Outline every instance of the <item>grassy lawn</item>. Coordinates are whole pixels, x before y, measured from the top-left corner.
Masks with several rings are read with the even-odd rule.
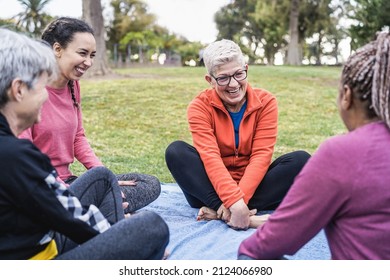
[[[81,81],[84,124],[87,136],[96,153],[107,167],[115,173],[138,172],[156,175],[163,182],[174,182],[165,164],[164,155],[166,147],[174,140],[182,140],[192,143],[186,120],[186,109],[188,104],[200,91],[208,86],[204,78],[205,68],[136,68],[115,70],[124,78],[102,79],[87,79]],[[279,104],[279,134],[274,157],[300,148],[313,153],[321,142],[330,136],[343,133],[345,129],[338,115],[336,100],[340,68],[328,67],[249,66],[248,78],[252,86],[265,88],[275,94]],[[77,175],[85,170],[78,162],[71,167]]]

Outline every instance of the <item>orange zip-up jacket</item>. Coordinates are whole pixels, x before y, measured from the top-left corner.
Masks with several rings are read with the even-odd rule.
[[[233,122],[227,110],[214,89],[207,89],[201,92],[188,106],[187,115],[194,146],[199,153],[209,178],[224,206],[228,208],[242,198],[248,203],[270,166],[277,136],[278,111],[276,98],[271,93],[261,89],[254,89],[248,83],[247,92],[247,107],[244,113],[239,129],[239,145],[236,150]]]

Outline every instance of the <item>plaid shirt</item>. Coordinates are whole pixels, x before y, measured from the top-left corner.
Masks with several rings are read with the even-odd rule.
[[[66,186],[60,182],[56,180],[56,176],[55,171],[52,172],[55,174],[51,174],[46,177],[45,180],[49,188],[55,192],[57,198],[61,203],[64,207],[68,211],[76,218],[81,220],[85,222],[92,227],[97,231],[101,233],[107,230],[110,226],[109,222],[105,218],[98,208],[94,205],[90,204],[88,208],[82,206],[78,198],[72,195]],[[41,244],[45,244],[51,241],[54,235],[54,231],[48,232],[39,243]]]

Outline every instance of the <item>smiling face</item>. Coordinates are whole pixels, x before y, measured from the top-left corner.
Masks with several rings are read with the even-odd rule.
[[[79,32],[74,34],[73,39],[64,49],[60,44],[56,43],[53,46],[57,59],[62,77],[67,81],[70,80],[79,80],[88,69],[92,66],[93,62],[96,52],[96,42],[94,37],[91,33],[83,32],[84,33]]]
[[[248,84],[247,78],[240,81],[238,81],[232,77],[230,78],[230,82],[226,85],[221,86],[217,83],[216,79],[220,79],[222,77],[230,76],[234,75],[238,71],[243,70],[247,70],[249,66],[245,65],[243,68],[243,65],[235,61],[231,61],[221,66],[219,66],[213,75],[214,77],[208,74],[205,77],[206,81],[210,83],[211,85],[216,91],[218,95],[221,99],[226,108],[231,112],[235,112],[239,111],[246,100],[246,92]]]

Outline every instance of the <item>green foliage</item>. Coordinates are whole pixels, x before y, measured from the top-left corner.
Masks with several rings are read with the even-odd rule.
[[[185,63],[191,60],[194,60],[199,66],[199,56],[200,50],[204,48],[205,47],[202,43],[198,42],[188,42],[178,47],[177,51],[181,58],[185,66],[186,65]]]
[[[161,38],[156,35],[153,31],[149,30],[144,30],[141,32],[130,32],[125,35],[119,42],[121,46],[130,45],[133,47],[136,47],[146,45],[150,48],[159,48],[163,47],[163,42]]]
[[[156,20],[156,16],[152,14],[147,12],[147,6],[145,2],[141,0],[111,0],[111,6],[113,9],[113,18],[108,29],[108,38],[109,48],[120,41],[127,33],[132,32],[142,32],[146,30],[150,30],[154,25]]]
[[[348,17],[353,21],[353,23],[349,30],[350,35],[352,39],[351,45],[354,50],[374,39],[376,32],[381,31],[384,27],[390,28],[390,1],[386,0],[356,0],[353,2],[346,1],[346,5],[347,13]]]
[[[14,31],[21,32],[22,30],[17,26],[16,22],[12,19],[0,19],[0,27],[9,29]]]
[[[43,11],[46,6],[51,0],[17,0],[23,7],[24,11],[20,13],[16,16],[17,20],[16,24],[19,29],[28,32],[37,38],[40,38],[41,34],[46,25],[54,18]]]
[[[332,0],[312,1],[307,1],[306,5],[301,6],[300,15],[300,25],[301,39],[302,39],[316,35],[317,38],[306,48],[307,51],[306,56],[310,61],[311,56],[315,58],[315,64],[320,66],[321,62],[321,58],[324,52],[323,49],[324,49],[323,44],[327,42],[327,36],[334,38],[334,35],[342,35],[342,33],[338,33],[336,27],[335,27],[338,22],[332,15],[334,11],[331,5]]]
[[[156,18],[154,14],[149,13],[147,4],[141,0],[112,0],[111,5],[114,11],[114,16],[108,31],[109,40],[108,43],[108,49],[114,49],[115,44],[119,44],[117,49],[123,58],[128,56],[127,50],[130,48],[132,51],[147,52],[148,60],[152,54],[157,53],[158,56],[161,53],[165,53],[168,59],[174,54],[181,54],[183,63],[188,60],[192,59],[197,60],[199,51],[204,46],[200,46],[197,42],[190,42],[185,38],[171,33],[167,29],[156,24]]]
[[[250,14],[254,19],[258,26],[263,30],[262,43],[264,51],[264,54],[267,59],[267,63],[273,65],[274,63],[274,57],[277,52],[283,48],[286,47],[287,43],[284,37],[288,28],[287,23],[287,19],[289,16],[289,5],[287,5],[285,0],[268,0],[264,1],[257,1],[256,7],[254,13]]]
[[[239,8],[234,5],[234,3],[231,3],[221,8],[221,10],[216,13],[214,17],[218,31],[219,31],[217,39],[219,40],[225,38],[223,39],[228,39],[232,40],[236,34],[240,34],[241,31],[245,22],[244,20],[246,17]]]
[[[156,67],[152,68],[134,68],[117,70],[124,77],[110,80],[81,80],[84,123],[86,133],[95,152],[110,169],[116,173],[131,172],[141,172],[155,175],[163,182],[174,182],[166,166],[164,156],[166,147],[174,140],[182,140],[192,143],[186,119],[186,109],[190,101],[202,90],[209,86],[204,79],[205,67],[171,67],[167,68]],[[294,150],[303,149],[313,153],[321,142],[331,136],[346,131],[339,118],[336,106],[337,89],[340,69],[335,67],[322,67],[250,66],[248,79],[253,86],[265,88],[276,95],[279,105],[279,136],[275,151],[275,157]],[[86,170],[76,162],[72,168],[78,175]]]
[[[265,62],[271,65],[274,63],[275,54],[280,51],[284,54],[288,41],[287,36],[289,32],[289,28],[291,0],[235,0],[230,3],[217,12],[215,16],[215,20],[219,31],[218,38],[222,38],[231,39],[241,43],[242,49],[246,49],[250,59],[250,63],[257,61]],[[299,18],[298,22],[299,40],[300,44],[304,45],[306,39],[315,35],[319,35],[313,49],[317,55],[317,61],[320,61],[319,56],[323,54],[324,43],[330,41],[334,44],[338,43],[345,34],[337,31],[338,18],[331,15],[335,8],[331,6],[331,0],[301,0],[299,6]],[[264,55],[259,54],[258,50],[263,50]],[[337,56],[337,45],[333,45],[336,51]]]
[[[223,38],[233,40],[240,44],[242,48],[247,50],[247,54],[249,57],[249,62],[252,63],[258,59],[257,50],[263,44],[262,39],[264,35],[264,29],[254,16],[257,0],[235,0],[221,9],[215,16],[215,20],[218,30],[219,30],[218,39]]]
[[[356,49],[374,38],[376,32],[390,27],[390,0],[300,0],[299,19],[299,41],[303,49],[303,57],[319,65],[323,56],[333,56],[338,63],[339,47],[339,42],[348,36],[352,38],[351,45],[352,49]],[[279,52],[285,56],[289,39],[289,16],[291,0],[233,0],[216,12],[214,18],[218,31],[217,39],[227,38],[236,41],[249,57],[249,63],[265,63],[273,65],[275,54]],[[116,62],[119,56],[122,60],[129,57],[129,53],[146,52],[164,52],[168,57],[179,52],[185,61],[197,58],[196,41],[193,46],[187,39],[171,32],[156,23],[156,15],[150,13],[148,5],[142,0],[109,0],[113,12],[106,27],[108,40],[107,47]],[[40,37],[42,30],[54,17],[45,13],[44,9],[51,0],[17,0],[24,8],[23,12],[16,15],[11,19],[0,19],[0,25],[28,33],[34,37]],[[347,17],[353,24],[348,28],[341,24]],[[311,43],[306,43],[309,38]]]

